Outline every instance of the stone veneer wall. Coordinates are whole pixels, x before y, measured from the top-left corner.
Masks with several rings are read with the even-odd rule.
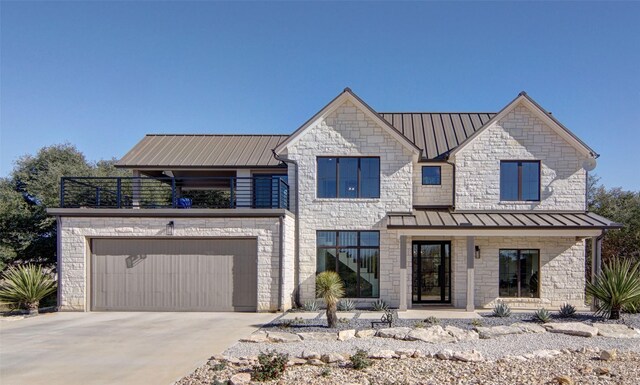
[[[62,250],[61,281],[58,288],[61,292],[60,310],[85,310],[88,294],[86,271],[90,237],[128,237],[166,237],[166,225],[169,218],[143,218],[63,217],[61,227]],[[204,237],[256,237],[258,242],[258,311],[276,310],[278,303],[279,271],[279,218],[275,217],[263,218],[172,218],[175,224],[173,238]],[[293,290],[293,251],[294,247],[293,218],[285,215],[285,259],[285,282],[284,305],[287,309],[291,304],[290,297]]]
[[[415,163],[413,166],[413,194],[414,200],[413,204],[417,206],[450,206],[454,203],[452,202],[453,184],[453,167],[446,163]],[[441,185],[422,185],[422,166],[441,166]]]
[[[387,212],[407,212],[412,210],[412,190],[413,154],[383,128],[348,100],[326,118],[306,131],[297,141],[287,147],[286,156],[299,163],[300,237],[299,267],[300,273],[300,296],[302,301],[313,299],[315,295],[316,249],[316,230],[380,230],[380,267],[381,271],[380,296],[394,306],[399,305],[399,240],[386,232],[384,220]],[[316,174],[316,156],[379,156],[381,171],[381,199],[317,199]],[[296,182],[292,167],[289,169],[289,183],[294,195]]]
[[[476,237],[475,244],[481,248],[481,259],[475,259],[475,307],[492,307],[498,298],[499,266],[499,249],[540,249],[540,298],[511,298],[501,299],[515,307],[535,307],[546,306],[557,307],[566,302],[581,307],[585,307],[585,254],[584,241],[576,241],[574,237],[505,237]],[[467,276],[466,257],[466,237],[454,237],[452,241],[453,257],[452,263],[453,279],[453,303],[455,307],[464,307],[466,302],[466,280]]]
[[[494,123],[474,139],[455,156],[456,172],[456,200],[455,205],[457,210],[520,210],[524,209],[543,210],[585,210],[586,171],[581,167],[584,159],[573,147],[539,119],[526,107],[519,105],[501,120]],[[541,160],[541,201],[536,203],[528,202],[500,202],[500,160]]]

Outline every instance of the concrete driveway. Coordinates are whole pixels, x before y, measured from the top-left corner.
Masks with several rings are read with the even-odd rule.
[[[25,384],[170,384],[202,365],[213,353],[221,353],[238,339],[250,334],[261,325],[275,318],[277,314],[237,313],[56,313],[15,321],[0,321],[0,383],[4,385]]]

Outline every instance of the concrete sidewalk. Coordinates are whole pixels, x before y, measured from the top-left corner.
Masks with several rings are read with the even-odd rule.
[[[240,338],[249,335],[263,324],[275,318],[279,314],[250,313],[141,313],[94,312],[90,313],[56,313],[20,320],[0,323],[0,385],[28,384],[32,385],[79,384],[170,384],[202,365],[213,353],[220,353]]]

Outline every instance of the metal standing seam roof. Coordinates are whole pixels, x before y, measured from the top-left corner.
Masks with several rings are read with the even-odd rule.
[[[430,159],[443,159],[450,151],[459,146],[494,117],[497,113],[429,113],[421,112],[409,113],[405,112],[399,113],[386,112],[378,114],[388,122],[423,151],[423,158]]]
[[[138,143],[121,159],[115,165],[119,167],[230,167],[256,166],[260,167],[279,166],[280,162],[273,158],[272,150],[280,143],[286,139],[289,135],[222,135],[200,134],[180,134],[176,135],[160,134],[151,134],[146,136]]]
[[[604,229],[622,228],[622,225],[590,212],[578,213],[526,212],[453,212],[446,210],[415,210],[409,214],[389,214],[387,228],[429,228],[433,229],[456,228],[512,229],[524,228],[531,229]]]

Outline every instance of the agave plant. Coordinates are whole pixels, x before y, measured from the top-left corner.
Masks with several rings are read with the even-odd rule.
[[[345,294],[343,282],[337,273],[332,271],[326,271],[316,275],[316,296],[324,299],[327,307],[326,310],[326,314],[329,328],[335,328],[338,322],[337,313],[337,304],[344,295]]]
[[[535,319],[540,322],[545,323],[549,322],[551,318],[551,314],[548,310],[544,308],[539,308],[534,314]]]
[[[41,300],[56,291],[56,283],[49,273],[45,272],[42,267],[29,264],[29,265],[16,266],[8,268],[4,274],[2,285],[0,288],[0,303],[3,303],[14,309],[21,308],[28,310],[30,314],[38,314],[38,307]]]
[[[623,307],[623,311],[627,313],[633,314],[637,314],[640,313],[640,300],[638,301],[629,303]]]
[[[628,260],[622,260],[616,258],[605,264],[602,270],[595,279],[593,283],[587,282],[587,293],[596,299],[596,314],[604,316],[612,319],[619,319],[621,310],[627,306],[636,302],[640,301],[640,263],[633,264]]]
[[[303,304],[302,309],[305,311],[311,312],[320,310],[320,307],[318,303],[314,300],[309,300],[311,301],[305,301]]]
[[[510,316],[511,314],[511,309],[508,304],[505,303],[500,301],[495,304],[495,305],[493,309],[493,316],[498,317],[505,318]]]
[[[356,305],[354,301],[349,299],[341,299],[337,305],[337,309],[340,311],[352,311],[355,309]]]
[[[388,305],[384,300],[380,299],[378,299],[371,304],[371,310],[374,311],[385,311],[388,309]]]
[[[567,303],[565,303],[560,307],[559,312],[559,316],[563,318],[569,318],[574,316],[576,312],[576,308],[572,305]]]

